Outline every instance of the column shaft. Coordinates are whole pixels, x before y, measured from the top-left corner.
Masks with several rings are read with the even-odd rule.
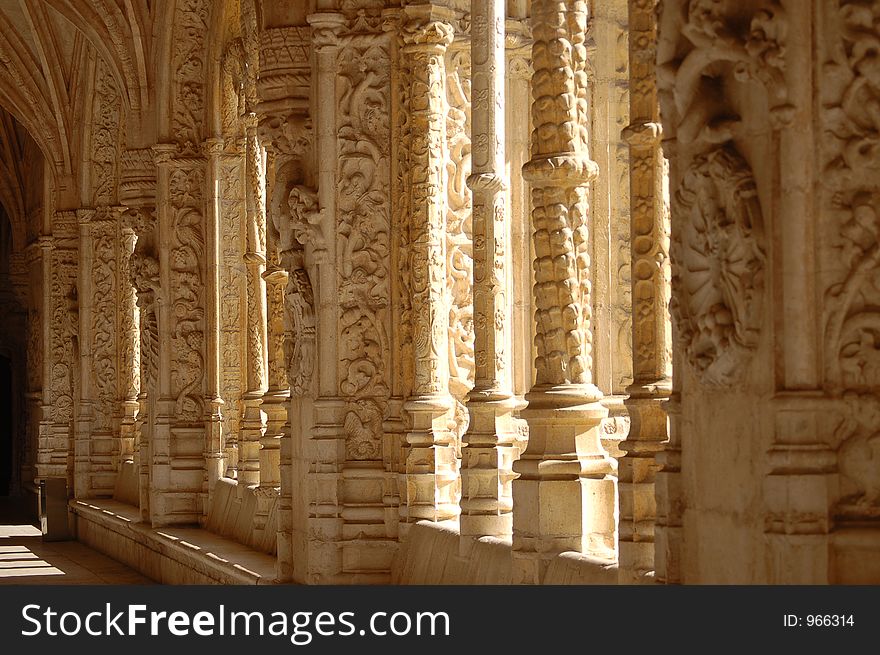
[[[587,4],[584,0],[539,0],[532,4],[533,62],[533,115],[532,158],[523,168],[523,175],[532,185],[535,262],[536,351],[536,383],[526,398],[529,405],[521,414],[529,423],[529,444],[514,468],[522,476],[514,482],[513,582],[539,584],[550,560],[556,553],[571,550],[607,557],[614,555],[616,494],[611,462],[600,443],[599,425],[608,412],[598,401],[603,397],[592,381],[590,283],[588,247],[589,185],[598,172],[589,155],[586,46]]]
[[[631,418],[629,434],[619,447],[626,453],[619,463],[620,516],[619,527],[619,578],[622,583],[643,582],[654,568],[655,476],[656,468],[655,455],[668,439],[666,412],[661,407],[671,390],[671,328],[667,309],[670,295],[668,192],[666,186],[666,163],[660,147],[661,133],[655,75],[656,24],[652,4],[631,0],[629,4],[630,82],[630,123],[621,136],[630,145],[632,335],[633,383],[627,390],[629,395],[625,403]]]
[[[473,0],[471,5],[472,99],[472,173],[466,181],[473,193],[473,290],[475,337],[475,384],[468,396],[469,424],[462,453],[461,544],[463,554],[468,551],[476,536],[510,537],[512,531],[512,469],[515,435],[509,364],[511,351],[507,269],[509,217],[506,205],[504,91],[505,55],[505,2],[501,0]]]

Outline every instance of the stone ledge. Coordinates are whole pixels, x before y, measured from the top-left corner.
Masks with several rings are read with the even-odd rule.
[[[275,558],[199,528],[164,527],[155,529],[141,522],[139,509],[116,500],[70,501],[70,508],[75,517],[77,539],[163,584],[217,584],[238,585],[275,584],[276,572]]]
[[[392,583],[404,585],[510,585],[512,575],[512,547],[510,541],[487,537],[476,539],[470,557],[464,559],[459,553],[459,529],[456,521],[433,522],[421,521],[412,526],[396,557],[392,571]],[[548,585],[617,585],[618,565],[616,561],[601,559],[577,552],[565,552],[556,556],[551,561],[542,583]]]

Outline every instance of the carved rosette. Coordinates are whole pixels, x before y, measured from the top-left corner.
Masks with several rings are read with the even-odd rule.
[[[390,296],[389,245],[390,215],[390,137],[388,129],[390,122],[390,59],[382,36],[374,39],[354,39],[340,50],[338,60],[339,72],[337,98],[338,171],[337,212],[337,257],[339,276],[340,392],[348,401],[344,424],[346,432],[346,458],[350,460],[381,460],[382,423],[390,391],[387,362],[391,360],[388,333]]]

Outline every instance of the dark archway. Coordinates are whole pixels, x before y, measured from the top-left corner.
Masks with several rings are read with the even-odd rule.
[[[0,354],[0,496],[9,496],[12,489],[13,465],[13,413],[12,390],[12,360]]]

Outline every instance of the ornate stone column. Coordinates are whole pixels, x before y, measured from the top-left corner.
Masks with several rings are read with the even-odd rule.
[[[206,162],[202,153],[185,153],[176,144],[160,144],[154,147],[157,167],[157,216],[159,252],[159,292],[157,297],[158,337],[158,397],[150,447],[151,461],[150,511],[153,526],[199,523],[204,514],[206,497],[205,478],[205,460],[206,418],[211,411],[206,405],[206,268],[209,263],[206,256],[205,219]]]
[[[83,331],[89,340],[88,355],[90,366],[88,373],[88,385],[84,380],[83,389],[88,389],[91,418],[88,435],[88,488],[91,496],[112,496],[119,468],[118,463],[120,444],[119,368],[120,340],[118,322],[121,312],[117,295],[120,288],[120,260],[121,240],[119,207],[103,205],[93,210],[80,210],[81,215],[89,214],[88,288],[89,302],[81,308],[81,321],[88,321],[88,329]],[[81,290],[81,297],[87,291]]]
[[[342,554],[338,544],[343,540],[343,471],[345,456],[345,402],[340,396],[338,328],[338,271],[335,244],[337,165],[337,58],[340,46],[339,35],[346,22],[344,15],[328,12],[310,15],[307,20],[311,26],[317,91],[314,102],[317,193],[303,187],[292,189],[288,201],[293,221],[310,232],[313,241],[309,258],[299,239],[294,237],[291,248],[282,254],[283,265],[289,272],[287,295],[294,330],[302,347],[291,359],[291,407],[308,413],[291,432],[294,464],[292,494],[302,500],[294,510],[294,540],[301,540],[306,557],[294,557],[294,580],[330,580],[342,570]]]
[[[590,284],[588,246],[589,184],[598,171],[589,154],[586,61],[587,2],[583,0],[538,0],[532,4],[533,108],[532,159],[523,167],[523,175],[532,185],[535,254],[536,360],[536,383],[526,398],[529,404],[522,414],[529,424],[529,444],[514,469],[522,476],[514,482],[513,582],[539,584],[551,557],[568,549],[608,558],[614,554],[616,492],[611,460],[600,445],[599,425],[608,412],[599,401],[603,396],[592,382]]]
[[[659,145],[662,132],[655,81],[656,31],[653,2],[629,0],[630,110],[631,123],[621,136],[630,145],[630,179],[633,384],[627,389],[629,396],[625,403],[630,415],[630,432],[619,447],[627,453],[619,462],[619,578],[622,583],[641,583],[654,568],[654,524],[656,509],[654,482],[656,469],[655,455],[667,439],[667,416],[661,405],[671,392],[671,328],[667,310],[670,290],[667,166]]]
[[[267,212],[267,266],[262,276],[266,284],[267,306],[267,349],[268,381],[261,407],[266,414],[267,428],[261,441],[260,456],[260,486],[267,492],[279,488],[281,483],[280,458],[281,441],[283,437],[287,418],[286,404],[290,395],[285,349],[284,291],[288,280],[288,273],[280,265],[280,232],[276,229],[271,229]],[[267,193],[274,185],[270,177],[275,170],[275,153],[267,149]]]
[[[92,307],[94,299],[92,295],[92,273],[94,266],[94,253],[91,222],[95,215],[94,209],[78,209],[76,213],[79,229],[79,246],[77,292],[78,304],[78,360],[71,360],[71,363],[78,363],[78,382],[76,386],[78,394],[74,395],[74,465],[73,469],[74,479],[73,496],[79,498],[91,498],[91,446],[90,442],[95,410],[92,380],[93,369],[92,360]]]
[[[221,342],[222,321],[221,316],[221,275],[222,257],[221,253],[222,196],[222,177],[223,139],[210,137],[204,144],[204,151],[207,156],[206,175],[206,219],[205,228],[206,263],[205,296],[206,313],[205,412],[206,432],[204,444],[205,476],[209,507],[212,498],[215,485],[224,472],[224,456],[222,440],[222,409],[224,402],[222,397]]]
[[[125,321],[136,316],[137,350],[134,356],[139,365],[137,387],[137,419],[133,427],[134,457],[138,469],[139,504],[143,520],[149,521],[149,511],[151,468],[150,441],[156,416],[155,405],[158,395],[158,326],[156,306],[159,289],[159,270],[155,214],[156,168],[152,151],[148,149],[129,149],[121,155],[120,203],[127,208],[121,219],[123,234],[130,230],[134,237],[127,275],[123,279],[128,282],[136,305],[136,312],[125,311]]]
[[[312,36],[310,27],[302,25],[270,28],[260,33],[260,74],[257,83],[260,102],[257,111],[262,118],[260,138],[267,149],[267,228],[267,270],[265,274],[268,299],[269,389],[264,396],[262,408],[267,413],[267,428],[261,448],[261,487],[267,495],[280,487],[276,503],[278,580],[289,581],[294,577],[295,561],[303,570],[306,557],[303,539],[308,532],[302,510],[307,505],[305,489],[308,466],[302,452],[302,425],[312,421],[310,409],[316,340],[314,298],[308,273],[304,277],[293,263],[293,249],[304,248],[293,236],[290,200],[292,188],[305,182],[314,187],[312,137],[309,115],[309,100],[312,78]],[[319,92],[332,98],[332,87]],[[326,71],[324,80],[332,80],[332,72]],[[273,461],[278,478],[272,478]]]
[[[443,93],[445,76],[444,53],[455,36],[448,12],[429,5],[412,5],[403,10],[401,72],[410,84],[405,107],[410,123],[403,147],[408,149],[409,169],[406,181],[411,228],[408,258],[410,281],[414,375],[412,393],[403,406],[412,421],[406,439],[409,448],[405,464],[405,498],[401,498],[401,522],[407,524],[423,519],[438,521],[453,518],[458,514],[456,453],[448,421],[453,402],[448,390],[448,309],[445,301],[446,275],[445,197],[443,184],[445,115]]]
[[[247,140],[246,145],[247,223],[248,245],[245,260],[247,268],[248,296],[246,351],[247,391],[243,397],[244,408],[239,446],[238,481],[240,486],[260,484],[260,442],[266,431],[266,415],[261,408],[262,398],[268,387],[267,380],[266,283],[262,276],[266,267],[266,226],[265,171],[262,148],[257,133],[257,116],[251,113],[246,119]]]
[[[267,266],[262,276],[266,283],[267,307],[268,388],[263,397],[262,407],[267,417],[267,427],[261,443],[260,458],[260,486],[267,490],[278,488],[281,482],[280,459],[281,442],[288,416],[286,406],[290,396],[290,389],[285,352],[285,341],[286,337],[284,297],[289,275],[280,265],[280,235],[277,230],[267,230]],[[273,157],[270,152],[267,163],[267,173],[274,170]]]
[[[512,389],[519,411],[526,406],[525,397],[532,385],[535,358],[533,316],[534,312],[532,293],[534,278],[532,269],[533,253],[529,189],[521,174],[515,174],[508,181],[508,211],[510,227],[510,246],[507,270],[511,292],[509,300],[511,315],[511,347],[509,361]],[[520,171],[529,158],[529,137],[531,130],[531,121],[528,109],[530,104],[531,52],[532,43],[527,18],[528,11],[524,0],[511,4],[510,14],[516,17],[507,21],[505,37],[507,52],[505,119],[506,141],[505,156],[512,171]],[[516,458],[524,450],[527,442],[528,426],[524,420],[517,418],[518,436]]]
[[[136,443],[136,424],[139,408],[139,396],[141,392],[141,365],[140,312],[137,302],[137,290],[131,282],[132,270],[132,261],[137,241],[137,234],[134,228],[121,212],[125,208],[118,208],[120,229],[119,290],[120,307],[118,324],[119,328],[120,372],[118,383],[119,413],[120,417],[118,457],[118,463],[134,458]]]
[[[469,424],[462,449],[461,548],[463,556],[469,553],[476,536],[509,537],[512,533],[512,473],[516,436],[512,414],[515,404],[512,399],[509,364],[511,353],[510,332],[509,289],[507,273],[509,215],[506,208],[504,91],[506,3],[502,0],[475,0],[471,3],[472,121],[472,173],[466,181],[473,193],[473,290],[475,337],[475,384],[468,396]]]

